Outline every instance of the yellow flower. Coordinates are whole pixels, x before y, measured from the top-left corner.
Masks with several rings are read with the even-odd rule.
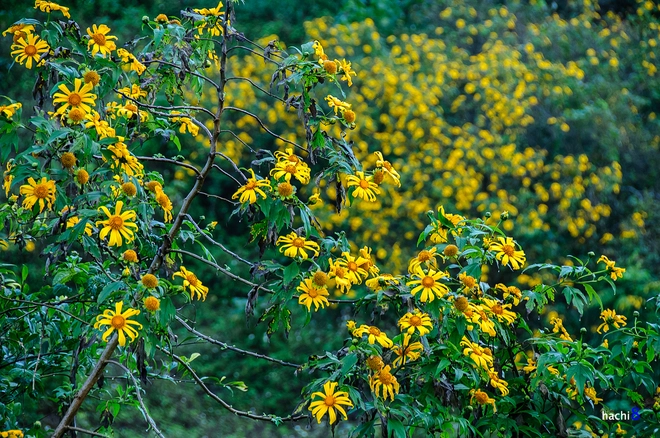
[[[264,200],[267,196],[265,192],[260,188],[263,188],[269,191],[270,189],[270,181],[263,179],[258,181],[252,169],[248,169],[252,176],[248,179],[246,184],[242,186],[232,195],[232,199],[236,199],[240,196],[239,202],[243,203],[248,202],[253,205],[257,200],[257,195],[263,196]]]
[[[377,158],[376,167],[382,171],[392,179],[397,186],[401,187],[400,179],[400,175],[394,168],[390,162],[384,159],[382,154],[380,151],[376,151],[375,154]]]
[[[475,368],[480,367],[487,371],[491,369],[493,365],[493,359],[492,354],[487,354],[491,351],[483,348],[477,344],[470,341],[464,336],[459,344],[464,347],[463,354],[470,357],[474,361],[475,365],[473,365]]]
[[[379,371],[384,367],[384,363],[381,357],[377,355],[371,355],[366,361],[367,366],[373,371]]]
[[[224,30],[223,26],[224,22],[224,14],[221,10],[223,3],[219,2],[217,6],[214,8],[193,9],[193,11],[199,14],[207,17],[211,17],[210,19],[208,18],[198,27],[198,33],[201,35],[204,29],[208,27],[211,36],[219,36],[223,34]],[[223,16],[223,19],[219,18]]]
[[[336,391],[335,389],[338,384],[337,382],[327,381],[323,387],[323,392],[316,392],[312,393],[311,398],[320,397],[321,400],[314,401],[310,404],[309,409],[320,424],[322,416],[328,414],[330,424],[334,424],[337,419],[337,412],[341,413],[344,419],[347,420],[347,413],[342,406],[354,407],[347,393],[343,391]]]
[[[513,305],[517,306],[522,298],[522,293],[518,287],[512,286],[507,286],[501,283],[495,285],[495,289],[503,292],[503,297],[505,300],[509,297],[512,297]]]
[[[492,369],[487,371],[490,379],[490,385],[494,388],[499,389],[501,396],[505,396],[509,394],[508,383],[499,377],[499,375]]]
[[[384,399],[387,400],[388,396],[393,402],[394,398],[394,393],[399,393],[400,386],[396,378],[390,372],[391,367],[388,365],[383,368],[377,373],[370,377],[370,386],[375,395]]]
[[[288,257],[294,258],[299,256],[305,259],[309,258],[307,251],[312,252],[314,256],[318,256],[320,247],[317,243],[305,239],[305,238],[298,236],[294,231],[285,236],[280,236],[277,241],[276,245],[284,244],[279,249],[279,251]]]
[[[22,106],[23,105],[19,102],[15,102],[17,103],[11,103],[7,105],[0,105],[0,113],[9,119],[11,119],[14,115]]]
[[[342,73],[343,73],[342,80],[347,81],[348,87],[352,86],[352,80],[351,75],[356,77],[356,72],[352,70],[351,62],[341,59],[343,61],[335,60],[335,64],[339,66]]]
[[[338,260],[333,262],[333,259],[329,259],[330,269],[330,278],[334,279],[335,285],[342,293],[347,294],[353,284],[348,277],[348,273],[346,267]]]
[[[159,282],[157,277],[152,274],[146,273],[148,274],[143,275],[141,279],[141,283],[147,288],[154,288],[158,287]]]
[[[517,319],[517,314],[507,309],[511,309],[511,304],[502,304],[496,300],[489,299],[483,298],[482,308],[491,312],[500,322],[504,322],[507,324],[511,324]]]
[[[326,95],[325,99],[329,106],[329,107],[334,109],[334,114],[337,115],[339,111],[343,114],[344,111],[351,109],[351,104],[344,102],[337,98],[331,95]]]
[[[468,292],[473,291],[478,288],[478,283],[477,279],[471,276],[470,276],[464,272],[463,272],[459,274],[459,280],[463,285],[463,293],[467,293]]]
[[[129,63],[131,64],[127,67],[140,75],[146,70],[146,66],[145,66],[140,62],[138,60],[135,56],[123,48],[119,48],[117,51],[117,55],[121,58],[123,63]],[[123,67],[125,71],[128,68]]]
[[[459,253],[459,249],[456,245],[450,244],[448,245],[447,245],[443,251],[443,255],[450,258],[455,256]]]
[[[372,181],[372,177],[365,177],[364,172],[358,170],[355,175],[347,175],[347,187],[356,187],[352,192],[352,196],[371,202],[375,202],[377,198],[376,195],[381,193],[380,192],[377,184]]]
[[[434,247],[429,250],[424,249],[419,252],[417,256],[411,259],[408,265],[408,273],[413,273],[414,272],[423,265],[426,267],[431,267],[436,268],[436,262],[435,257],[437,256],[436,251],[438,250]]]
[[[155,312],[159,310],[160,308],[160,301],[158,298],[151,296],[145,298],[144,303],[145,308],[150,312]]]
[[[24,37],[19,39],[16,44],[12,44],[11,48],[12,50],[11,55],[15,56],[16,62],[22,65],[25,61],[26,68],[31,69],[33,61],[36,66],[43,66],[44,61],[38,62],[42,54],[49,51],[50,49],[49,45],[34,34],[28,34]]]
[[[537,365],[533,358],[528,358],[527,361],[527,365],[526,365],[522,368],[525,373],[531,373],[537,370]]]
[[[587,387],[585,384],[584,391],[584,395],[588,398],[592,400],[595,406],[604,400],[602,398],[598,398],[597,395],[595,388],[591,387]]]
[[[102,57],[111,54],[112,51],[116,50],[116,45],[114,41],[118,38],[115,36],[108,35],[108,33],[111,29],[105,24],[98,26],[94,24],[91,29],[87,27],[87,33],[90,38],[88,42],[88,50],[92,45],[92,56],[94,56],[98,53],[100,53]]]
[[[602,256],[598,259],[598,262],[604,262],[608,271],[610,272],[610,276],[613,281],[617,281],[617,278],[623,278],[623,273],[627,270],[624,268],[616,267],[615,264],[617,262],[609,260],[609,258],[604,255],[600,255]]]
[[[172,213],[173,205],[170,199],[166,193],[161,189],[156,190],[155,196],[157,202],[164,212],[164,221],[167,223],[171,222],[173,217]]]
[[[359,263],[360,267],[365,270],[371,275],[377,275],[380,273],[380,269],[378,268],[373,260],[372,254],[372,250],[369,246],[365,246],[359,250],[360,256],[363,261]]]
[[[183,284],[184,290],[188,288],[191,295],[191,299],[194,299],[196,295],[198,299],[202,298],[204,301],[208,293],[208,287],[204,286],[201,281],[197,278],[195,274],[190,271],[188,271],[185,267],[181,266],[179,271],[173,274],[173,278],[178,276],[184,279]]]
[[[384,332],[374,326],[361,325],[360,327],[354,330],[352,334],[356,337],[360,337],[367,334],[369,344],[373,344],[377,342],[382,346],[386,348],[392,347],[393,343]]]
[[[90,83],[94,86],[98,85],[100,82],[100,75],[94,70],[89,70],[85,72],[83,76],[83,80],[86,84]]]
[[[367,277],[368,273],[364,267],[367,263],[367,260],[360,256],[357,257],[351,256],[349,252],[343,252],[342,255],[345,259],[338,259],[337,261],[341,266],[346,268],[346,276],[352,284],[361,284],[363,279]]]
[[[420,301],[424,303],[434,301],[435,298],[441,298],[449,292],[449,288],[438,280],[449,276],[443,271],[436,271],[430,267],[426,274],[419,266],[411,278],[417,278],[407,283],[408,287],[412,287],[411,293],[414,297],[417,293],[421,292]]]
[[[298,303],[306,306],[309,312],[311,310],[311,306],[313,303],[315,307],[315,311],[318,311],[319,307],[323,308],[330,303],[326,298],[329,294],[326,288],[315,285],[312,280],[308,278],[303,281],[296,289],[301,292]]]
[[[518,270],[525,264],[526,260],[525,253],[521,250],[516,250],[516,242],[510,237],[497,237],[498,242],[494,242],[490,243],[489,249],[496,252],[495,258],[505,265],[510,265],[514,270]]]
[[[80,218],[77,216],[72,216],[67,219],[67,223],[66,227],[67,229],[75,227],[80,221]],[[91,236],[93,233],[93,228],[91,224],[87,222],[85,225],[84,233],[88,236]]]
[[[395,345],[391,348],[397,357],[393,360],[393,366],[397,367],[406,363],[409,362],[415,361],[421,357],[421,353],[424,349],[423,345],[419,342],[410,343],[411,335],[405,332],[401,346]]]
[[[74,167],[76,163],[77,159],[73,153],[69,152],[64,152],[60,158],[60,161],[62,165],[65,169],[70,169]]]
[[[60,11],[63,15],[63,16],[67,18],[71,18],[69,12],[69,8],[60,5],[52,2],[41,0],[36,0],[34,8],[39,9],[43,12],[51,13],[53,11]]]
[[[129,249],[124,252],[122,256],[123,260],[130,263],[134,263],[138,262],[138,258],[137,254],[135,250]]]
[[[135,156],[131,153],[123,142],[119,141],[113,145],[108,146],[108,150],[112,152],[113,156],[113,167],[121,169],[127,176],[132,176],[141,177],[144,172],[144,167]]]
[[[382,274],[378,276],[368,280],[365,282],[366,286],[376,292],[392,286],[400,284],[399,280],[391,274]]]
[[[304,162],[300,161],[295,163],[287,160],[280,160],[271,171],[269,175],[273,176],[277,181],[283,178],[286,182],[290,182],[292,176],[294,177],[303,184],[308,184],[311,177],[311,170]]]
[[[597,331],[600,335],[602,329],[604,332],[608,332],[611,324],[617,329],[626,325],[626,317],[619,315],[617,315],[615,311],[610,309],[605,309],[607,310],[602,311],[600,317],[604,322],[598,326]]]
[[[41,181],[37,183],[34,178],[30,177],[27,184],[20,186],[20,194],[26,196],[23,202],[23,207],[27,209],[32,209],[34,205],[38,202],[40,208],[39,212],[41,213],[46,205],[50,211],[56,198],[56,190],[55,181],[42,177]]]
[[[11,26],[1,33],[4,38],[8,33],[13,35],[13,42],[17,42],[21,38],[25,38],[29,34],[34,32],[35,30],[34,26],[30,24],[25,24],[19,23]]]
[[[407,331],[408,334],[413,334],[416,329],[421,337],[429,333],[433,329],[433,325],[429,315],[416,308],[412,313],[410,312],[406,313],[403,317],[401,317],[398,323],[401,331]]]
[[[563,325],[563,321],[560,318],[556,317],[550,320],[550,323],[553,324],[553,332],[556,333],[560,333],[561,331],[560,338],[568,341],[572,341],[572,338]]]
[[[131,221],[136,220],[136,213],[132,210],[128,210],[122,213],[123,201],[118,201],[115,208],[114,214],[109,211],[107,207],[101,206],[99,209],[109,218],[105,220],[96,222],[96,226],[103,225],[99,235],[102,241],[110,232],[109,246],[121,246],[124,238],[128,244],[134,240],[134,230],[138,230],[138,225]]]
[[[494,412],[496,412],[495,400],[489,396],[486,392],[480,390],[476,390],[472,389],[470,392],[471,396],[472,394],[471,401],[472,404],[476,400],[478,404],[483,405],[492,404]]]
[[[74,78],[74,86],[72,91],[64,84],[59,85],[60,92],[55,93],[53,96],[53,104],[63,104],[58,109],[55,114],[62,115],[66,113],[68,109],[74,108],[78,108],[89,114],[92,110],[91,106],[95,105],[96,95],[90,92],[94,86],[90,83],[85,84],[80,78]]]
[[[131,99],[138,100],[142,97],[147,97],[147,92],[141,88],[138,84],[133,84],[129,87],[125,87],[118,90],[118,96],[120,99],[126,96],[130,97]],[[177,121],[175,117],[172,121]]]
[[[319,41],[315,40],[312,47],[315,51],[315,55],[319,57],[320,60],[324,60],[324,61],[328,59],[324,52],[324,50],[322,46]]]
[[[100,140],[109,137],[115,137],[115,129],[111,128],[107,121],[101,120],[100,115],[98,112],[92,110],[92,113],[86,114],[85,119],[89,121],[85,123],[85,128],[89,128],[94,127]]]
[[[84,169],[79,169],[76,174],[76,180],[77,180],[79,184],[83,185],[87,183],[89,179],[89,175],[87,171]]]
[[[119,344],[124,347],[126,343],[126,334],[130,337],[131,342],[137,338],[138,334],[136,329],[143,329],[140,323],[127,319],[133,316],[139,315],[140,311],[135,309],[128,308],[125,312],[122,313],[123,302],[117,302],[115,306],[115,312],[108,308],[102,314],[97,316],[94,328],[99,328],[104,325],[110,326],[104,333],[102,336],[103,341],[106,341],[110,334],[115,330],[117,330],[119,338]],[[136,326],[135,328],[131,326]]]

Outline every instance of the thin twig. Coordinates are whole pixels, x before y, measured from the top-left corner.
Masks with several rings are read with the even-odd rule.
[[[230,412],[236,415],[253,419],[271,422],[276,420],[279,422],[299,421],[308,418],[307,415],[300,415],[283,417],[279,417],[272,415],[258,415],[248,411],[241,411],[234,408],[222,399],[207,387],[202,379],[194,371],[187,362],[172,352],[169,352],[156,344],[156,348],[170,356],[184,367],[192,376],[196,382],[204,391],[208,395],[217,402],[224,408]]]
[[[286,103],[286,101],[280,97],[276,95],[275,95],[261,87],[249,78],[237,76],[238,77],[231,77],[227,79],[227,81],[234,80],[241,80],[249,82],[252,86],[263,92],[263,93],[284,103]]]
[[[110,438],[110,436],[108,435],[101,434],[93,431],[81,428],[72,426],[67,426],[66,429],[82,433],[93,436],[106,438]]]
[[[140,156],[136,156],[140,160],[146,161],[161,162],[168,163],[177,165],[194,171],[197,176],[200,176],[200,171],[194,166],[187,163],[178,161],[171,159],[160,157]]]
[[[110,363],[115,365],[123,369],[131,379],[135,388],[137,398],[141,408],[142,412],[146,419],[149,424],[157,435],[162,438],[165,438],[161,431],[160,431],[152,417],[150,416],[142,398],[140,394],[140,390],[141,388],[132,373],[129,369],[119,362],[112,360],[107,360],[106,363]]]
[[[85,321],[69,312],[59,308],[55,305],[49,304],[50,303],[35,302],[26,300],[22,300],[17,298],[11,298],[0,295],[0,298],[4,299],[8,301],[14,301],[38,307],[41,306],[54,309],[69,316],[70,317],[86,325],[91,325],[89,322]]]
[[[215,89],[220,89],[219,85],[209,78],[201,74],[188,70],[181,66],[167,61],[161,60],[151,60],[149,61],[143,61],[143,64],[157,63],[174,67],[178,68],[182,70],[186,70],[186,72],[192,75],[200,78],[210,83]]]
[[[179,316],[175,316],[175,319],[185,327],[190,332],[202,339],[212,344],[218,345],[225,349],[231,350],[236,352],[242,354],[265,360],[285,366],[296,368],[300,368],[301,365],[281,360],[247,350],[241,349],[210,337],[196,330],[189,325]]]
[[[202,236],[214,245],[220,247],[223,251],[231,256],[236,259],[252,267],[253,263],[249,262],[227,248],[222,244],[216,241],[206,234],[193,219],[188,213],[186,216],[193,225]]]
[[[201,190],[198,194],[213,198],[223,200],[221,201],[225,201],[233,205],[235,205],[240,204],[236,201],[233,201],[229,199],[222,197],[218,195],[210,194],[206,192],[202,191]]]
[[[246,110],[240,108],[228,106],[224,109],[234,111],[242,113],[247,115],[253,118],[258,122],[262,129],[263,129],[270,135],[284,142],[292,145],[300,149],[300,150],[307,151],[307,149],[298,144],[287,139],[273,132],[267,127],[265,125],[258,116]]]
[[[177,249],[170,249],[169,252],[174,253],[178,253],[183,254],[196,259],[213,267],[224,274],[233,279],[244,283],[252,287],[256,287],[260,285],[258,285],[242,277],[232,273],[228,270],[218,265],[218,264],[208,260],[198,255],[185,250]],[[269,293],[275,293],[271,290],[262,287],[261,289]]]

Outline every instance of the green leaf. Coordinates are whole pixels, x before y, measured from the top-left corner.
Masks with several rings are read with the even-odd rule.
[[[286,267],[283,271],[283,280],[285,285],[287,285],[291,283],[294,278],[298,275],[300,271],[299,266],[297,262],[294,261]]]
[[[389,418],[387,422],[388,431],[392,437],[397,438],[407,438],[406,428],[400,420],[392,418]]]
[[[358,358],[356,353],[352,353],[347,355],[341,360],[342,364],[341,375],[343,376],[347,374],[357,362]]]
[[[103,288],[101,292],[97,298],[97,303],[102,304],[109,298],[112,293],[120,289],[126,285],[122,280],[117,282],[113,282],[109,283]]]

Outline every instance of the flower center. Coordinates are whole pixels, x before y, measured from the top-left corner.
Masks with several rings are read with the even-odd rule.
[[[477,391],[475,394],[475,399],[481,404],[485,404],[487,403],[488,395],[485,393],[481,391]]]
[[[295,155],[290,155],[287,159],[287,161],[297,164],[299,161],[298,157]]]
[[[345,278],[344,277],[346,273],[345,269],[341,267],[336,267],[335,272],[336,277],[343,278]]]
[[[502,251],[508,256],[513,256],[515,252],[515,248],[512,246],[507,244],[502,246]]]
[[[71,121],[76,122],[81,122],[85,117],[86,113],[78,108],[74,108],[68,113],[68,117]]]
[[[285,170],[287,173],[294,174],[296,173],[296,166],[290,164],[285,167]]]
[[[326,406],[330,407],[334,405],[335,403],[335,397],[332,395],[327,395],[325,398],[324,402]]]
[[[94,71],[90,71],[86,73],[85,73],[83,77],[85,83],[91,83],[94,85],[98,85],[99,81],[100,83],[100,78],[98,74]]]
[[[116,315],[112,318],[111,323],[112,327],[113,327],[118,330],[123,329],[126,324],[126,319],[121,315]]]
[[[498,315],[502,315],[503,313],[503,309],[501,305],[499,304],[495,304],[491,309],[492,312]]]
[[[319,286],[323,286],[327,283],[328,277],[326,273],[318,271],[314,274],[313,278],[313,282]]]
[[[390,162],[388,161],[383,161],[383,167],[389,171],[393,170],[392,169],[392,166]]]
[[[100,46],[104,46],[106,43],[106,39],[105,35],[98,33],[93,35],[92,34],[92,38],[96,44]]]
[[[390,385],[393,381],[394,379],[390,372],[381,371],[379,375],[379,380],[385,385]]]
[[[456,309],[462,312],[465,311],[468,307],[468,303],[469,305],[467,298],[461,296],[455,300],[454,305]]]
[[[137,106],[131,103],[129,103],[125,105],[125,109],[129,111],[134,112],[134,113],[138,111],[138,110]]]
[[[294,239],[293,240],[291,244],[293,246],[297,248],[303,248],[305,245],[305,240],[299,237],[298,237]]]
[[[122,228],[124,224],[124,220],[118,215],[114,215],[108,220],[109,225],[112,230],[119,230]]]
[[[465,287],[470,289],[476,286],[476,281],[473,277],[469,276],[467,276],[463,278],[462,281],[465,286]]]
[[[381,331],[378,328],[374,327],[370,327],[369,329],[369,333],[372,335],[376,336],[380,336],[381,335]]]
[[[375,172],[373,176],[373,181],[378,185],[379,185],[383,182],[384,178],[384,173],[381,171],[379,170]]]
[[[187,281],[189,282],[191,286],[196,287],[198,286],[198,280],[196,276],[194,274],[190,273],[186,276]]]
[[[246,190],[252,190],[257,186],[257,182],[252,180],[249,180],[245,187],[246,187]]]
[[[422,321],[420,317],[415,315],[410,318],[409,322],[411,326],[420,326],[422,325]]]
[[[363,179],[361,179],[359,183],[359,186],[363,189],[368,189],[369,187],[369,182],[367,180]]]
[[[29,56],[33,56],[37,54],[37,50],[35,46],[33,45],[27,45],[26,47],[25,45],[24,51],[25,55]]]
[[[347,263],[347,267],[350,271],[354,271],[354,272],[358,270],[358,266],[356,262],[351,261]]]
[[[432,256],[430,252],[426,250],[422,250],[418,255],[418,261],[420,262],[424,262],[430,260]]]
[[[293,186],[289,183],[285,182],[278,184],[278,192],[281,196],[286,197],[290,196],[293,192]]]
[[[68,97],[68,103],[73,106],[75,106],[79,105],[82,101],[82,100],[81,96],[77,93],[71,93]]]
[[[34,196],[38,198],[43,199],[48,197],[48,189],[46,185],[42,184],[37,184],[34,189],[33,192]]]
[[[318,290],[314,288],[312,288],[307,291],[307,295],[311,298],[316,298],[319,294],[318,295]]]
[[[426,288],[432,288],[435,284],[435,280],[434,278],[430,276],[427,276],[423,278],[421,284]]]

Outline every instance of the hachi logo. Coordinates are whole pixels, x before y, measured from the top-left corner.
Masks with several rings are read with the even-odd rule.
[[[608,411],[604,409],[601,412],[601,416],[602,420],[607,421],[636,421],[641,419],[640,412],[640,407],[635,406],[629,411],[620,411],[618,412]]]

